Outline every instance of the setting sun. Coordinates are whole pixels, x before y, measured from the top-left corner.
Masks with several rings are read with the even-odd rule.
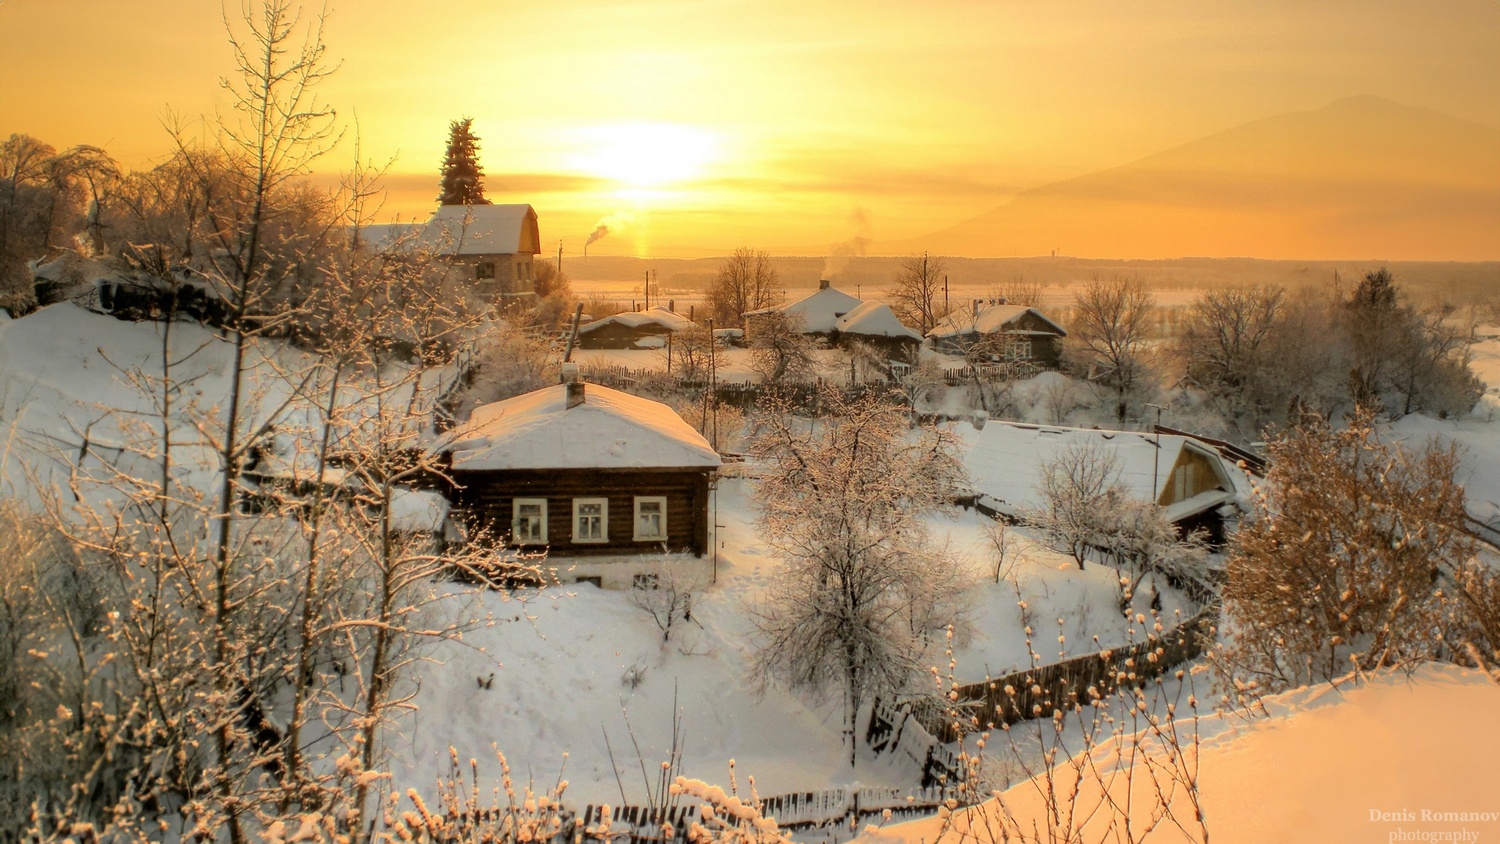
[[[714,134],[698,128],[679,124],[659,123],[627,123],[581,128],[577,132],[581,150],[571,157],[570,165],[575,171],[615,182],[624,191],[654,190],[699,177],[718,156],[720,146]]]

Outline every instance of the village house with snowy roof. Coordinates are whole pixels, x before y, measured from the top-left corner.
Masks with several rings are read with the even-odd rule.
[[[481,407],[434,446],[452,480],[447,491],[457,514],[470,526],[506,538],[510,546],[548,550],[549,560],[567,560],[567,566],[553,566],[564,579],[588,580],[605,587],[630,587],[644,557],[668,552],[703,557],[710,549],[710,496],[721,460],[710,444],[667,405],[594,384],[573,380]]]
[[[656,306],[640,311],[623,312],[591,322],[579,327],[577,341],[580,349],[638,349],[661,348],[665,346],[668,335],[696,327],[693,321],[665,307]]]
[[[926,336],[935,351],[968,356],[980,343],[989,356],[997,360],[1032,364],[1043,369],[1056,369],[1060,362],[1063,338],[1067,335],[1066,331],[1035,308],[1009,304],[1002,298],[973,300],[967,309],[958,309],[945,316]]]
[[[832,336],[835,342],[841,346],[857,342],[873,347],[888,359],[904,362],[913,361],[922,341],[922,335],[902,322],[887,304],[871,300],[861,302],[852,310],[837,318]]]
[[[819,281],[819,289],[806,297],[792,302],[750,311],[743,314],[749,333],[753,335],[759,318],[772,314],[781,314],[797,325],[800,333],[825,337],[832,335],[836,329],[838,319],[851,312],[861,304],[861,300],[834,287],[825,279]]]
[[[491,204],[487,205],[442,205],[418,231],[412,246],[416,249],[427,250],[450,261],[448,280],[469,284],[480,299],[498,305],[535,296],[534,257],[541,251],[536,211],[528,204]]]
[[[1024,518],[1026,513],[1045,505],[1037,486],[1047,466],[1056,464],[1072,449],[1088,449],[1115,463],[1121,488],[1132,498],[1156,503],[1181,531],[1205,530],[1215,545],[1224,542],[1227,530],[1238,518],[1252,487],[1245,471],[1223,456],[1215,442],[1182,434],[1132,432],[1074,428],[993,420],[985,423],[965,455],[964,463],[978,505],[1010,518]]]

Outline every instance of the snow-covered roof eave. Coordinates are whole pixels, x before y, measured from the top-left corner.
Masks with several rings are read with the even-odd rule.
[[[579,469],[649,471],[677,469],[718,469],[722,461],[706,440],[667,405],[597,385],[586,384],[584,402],[573,407],[566,406],[567,385],[556,385],[476,409],[469,422],[436,443],[432,451],[448,454],[454,471],[490,471]]]

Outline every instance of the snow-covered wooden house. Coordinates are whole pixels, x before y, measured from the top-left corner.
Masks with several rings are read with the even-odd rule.
[[[580,327],[578,331],[578,346],[585,349],[613,349],[658,348],[665,346],[668,335],[695,327],[696,323],[687,318],[668,309],[657,306],[640,311],[620,313],[594,321]]]
[[[1084,429],[989,420],[979,432],[963,460],[973,489],[980,504],[1012,518],[1044,505],[1037,487],[1045,467],[1056,463],[1071,449],[1090,449],[1116,464],[1119,482],[1128,496],[1160,505],[1168,519],[1185,530],[1206,529],[1213,541],[1223,541],[1226,521],[1237,519],[1244,496],[1251,492],[1248,477],[1209,443],[1182,435]]]
[[[744,316],[751,335],[753,336],[758,317],[774,313],[780,313],[799,325],[802,333],[826,337],[835,332],[837,320],[852,311],[860,304],[861,300],[833,287],[828,280],[820,280],[818,290],[808,296],[793,302],[746,312]]]
[[[833,335],[834,341],[841,345],[851,342],[859,342],[876,348],[888,359],[902,361],[912,361],[922,341],[921,334],[902,323],[891,308],[887,304],[871,300],[862,302],[852,310],[837,318]]]
[[[721,460],[710,444],[667,405],[597,385],[573,381],[477,408],[468,422],[455,429],[436,445],[453,481],[449,493],[459,514],[471,524],[520,547],[548,548],[550,559],[567,558],[571,578],[599,580],[602,585],[629,585],[633,572],[627,560],[665,551],[703,556],[710,548],[709,494]]]
[[[1062,349],[1061,342],[1068,332],[1034,308],[1008,304],[1001,300],[987,300],[975,299],[969,308],[956,310],[945,317],[926,335],[935,350],[951,354],[968,355],[979,343],[990,358],[1000,360],[1033,364],[1044,369],[1055,369],[1059,363]]]
[[[447,259],[451,263],[450,279],[470,284],[479,297],[498,304],[535,295],[533,259],[541,251],[537,215],[530,204],[493,204],[468,206],[456,205],[440,207],[417,234],[414,245]]]

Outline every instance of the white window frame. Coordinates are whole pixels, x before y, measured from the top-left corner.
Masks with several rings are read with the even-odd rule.
[[[548,543],[548,503],[546,498],[518,498],[513,499],[513,509],[511,529],[512,542],[517,545],[542,545]],[[526,505],[540,505],[539,528],[539,536],[533,537],[523,537],[520,532],[521,508]]]
[[[667,496],[635,496],[634,500],[633,513],[633,540],[639,542],[657,542],[666,541],[669,534]],[[641,533],[642,519],[642,507],[644,503],[659,503],[659,535],[645,535]]]
[[[573,532],[572,541],[577,544],[603,543],[608,542],[608,499],[600,497],[573,498]],[[600,505],[600,513],[598,514],[600,535],[596,537],[585,537],[581,536],[580,523],[581,507],[594,504]]]

